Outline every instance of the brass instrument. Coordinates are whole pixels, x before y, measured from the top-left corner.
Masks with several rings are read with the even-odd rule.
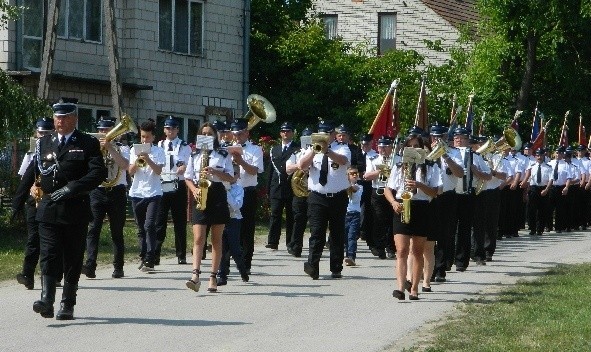
[[[135,162],[135,164],[138,168],[142,168],[146,167],[147,163],[143,157],[138,157]]]
[[[247,104],[250,110],[245,114],[244,119],[248,120],[247,130],[251,130],[255,125],[262,121],[266,123],[273,123],[276,119],[276,113],[275,109],[272,105],[267,99],[260,95],[252,94],[247,97]]]
[[[503,136],[495,142],[489,137],[487,141],[481,147],[476,150],[476,152],[482,155],[493,153],[503,154],[501,153],[508,148],[519,149],[521,148],[522,142],[518,133],[512,127],[508,127],[503,131]],[[475,189],[475,194],[478,195],[483,189],[487,181],[478,178]],[[495,165],[492,165],[492,157],[488,160],[491,171],[496,171],[502,160],[502,154],[499,159]]]
[[[198,194],[195,198],[196,202],[196,209],[202,211],[206,209],[206,205],[208,192],[208,189],[211,185],[211,181],[207,179],[207,175],[205,170],[209,165],[209,153],[210,153],[205,144],[203,144],[201,150],[201,164],[199,178],[196,186],[199,190]]]
[[[315,133],[311,134],[311,138],[312,148],[313,152],[317,154],[325,154],[328,150],[330,134],[322,132],[318,132],[320,133]]]
[[[438,159],[445,154],[449,152],[449,148],[446,142],[441,139],[442,138],[437,138],[435,147],[432,150],[426,157],[427,160],[434,161]]]
[[[307,197],[309,194],[308,184],[308,180],[309,172],[298,169],[293,174],[291,180],[291,185],[294,195],[298,197]]]
[[[383,195],[385,186],[386,188],[387,181],[390,176],[393,165],[394,158],[392,156],[388,157],[382,156],[382,164],[376,164],[376,168],[379,172],[377,180],[377,185],[376,194]]]
[[[31,194],[33,197],[34,198],[36,207],[38,207],[39,204],[44,194],[43,190],[41,188],[41,184],[40,175],[38,175],[35,180],[34,184],[35,188],[35,191]]]
[[[98,138],[104,138],[108,144],[109,143],[116,138],[125,133],[131,132],[135,133],[139,132],[135,124],[128,114],[123,114],[119,123],[110,130],[107,134],[100,133],[90,134]],[[121,168],[117,165],[106,147],[101,148],[105,165],[109,171],[109,174],[106,180],[102,182],[101,186],[109,188],[115,186],[119,179],[121,172]],[[143,163],[143,166],[139,166],[139,157],[135,164],[139,167],[145,167],[145,160],[142,159]],[[115,174],[111,177],[112,171],[116,165],[117,168]]]

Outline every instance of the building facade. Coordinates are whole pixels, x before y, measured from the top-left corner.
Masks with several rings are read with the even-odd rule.
[[[123,111],[139,122],[153,117],[160,125],[169,114],[181,120],[181,137],[190,142],[194,140],[196,131],[203,122],[218,119],[229,120],[244,113],[248,82],[248,38],[249,0],[127,0],[115,2],[116,29],[123,96]],[[53,68],[49,91],[49,101],[54,102],[63,97],[77,99],[80,110],[79,129],[93,133],[96,120],[104,115],[112,115],[112,99],[110,89],[109,62],[103,6],[103,0],[61,0]],[[25,6],[23,15],[0,32],[0,68],[8,72],[18,81],[33,92],[37,92],[43,47],[43,40],[47,15],[47,0],[11,0],[10,5]]]
[[[449,58],[449,54],[446,50],[433,50],[428,47],[426,40],[436,44],[445,49],[452,47],[459,40],[461,26],[474,24],[477,19],[477,13],[475,7],[475,0],[314,0],[312,12],[320,17],[324,21],[326,34],[328,38],[340,37],[347,42],[355,44],[364,44],[375,50],[378,55],[392,49],[407,50],[415,50],[426,58],[427,63],[438,65],[445,63]]]

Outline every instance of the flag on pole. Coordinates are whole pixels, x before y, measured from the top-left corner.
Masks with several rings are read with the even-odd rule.
[[[480,121],[479,129],[478,134],[480,136],[484,136],[484,122],[486,114],[487,113],[484,113]]]
[[[423,76],[422,79],[421,86],[415,119],[414,126],[417,126],[423,130],[428,132],[429,126],[429,122],[427,105],[426,86],[426,76]]]
[[[536,136],[536,137],[532,142],[532,146],[529,151],[533,154],[537,149],[546,147],[547,138],[546,137],[546,133],[547,127],[551,119],[549,119],[543,127]],[[543,114],[539,112],[538,117],[540,121],[540,126],[542,126],[543,120]]]
[[[538,103],[536,103],[536,107],[535,107],[533,119],[532,124],[532,130],[531,135],[529,140],[533,142],[536,139],[538,134],[540,133],[541,125],[540,117],[538,113]]]
[[[566,112],[561,132],[559,142],[559,146],[566,147],[567,147],[569,143],[568,140],[568,131],[567,120],[569,113],[570,115],[570,110]]]
[[[467,110],[466,120],[465,127],[471,135],[473,132],[474,128],[474,118],[473,105],[474,91],[472,91],[472,92],[469,96],[468,95],[469,99]]]
[[[583,126],[582,119],[582,114],[580,114],[579,122],[578,137],[578,141],[579,145],[587,145],[587,140],[585,127]]]
[[[519,132],[519,124],[518,119],[521,115],[524,112],[521,110],[517,110],[515,113],[514,117],[510,125],[516,132]]]
[[[382,136],[396,137],[396,136],[400,130],[400,122],[398,104],[396,95],[398,80],[394,80],[391,85],[376,116],[368,133],[373,135],[373,147],[377,147],[377,140]]]

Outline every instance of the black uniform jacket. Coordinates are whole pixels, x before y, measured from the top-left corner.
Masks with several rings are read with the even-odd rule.
[[[28,189],[34,182],[36,177],[40,175],[40,182],[44,195],[39,204],[37,211],[37,221],[62,225],[89,222],[91,214],[88,193],[102,183],[107,178],[107,170],[104,163],[98,139],[79,131],[75,130],[62,150],[58,151],[59,142],[56,134],[44,136],[39,140],[40,156],[39,160],[35,159],[29,166],[21,181]],[[65,199],[55,202],[50,199],[50,194],[66,185],[70,190],[70,196]],[[55,170],[46,175],[42,174],[38,167],[40,162],[44,170],[56,165]]]
[[[292,141],[287,149],[283,151],[283,146],[280,144],[273,146],[270,153],[271,158],[268,182],[269,197],[276,199],[283,199],[291,197],[293,193],[291,187],[290,177],[286,174],[286,162],[290,159],[291,155],[300,150],[300,143]]]

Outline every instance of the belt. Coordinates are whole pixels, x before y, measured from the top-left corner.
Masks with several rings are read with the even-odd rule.
[[[118,190],[122,188],[126,188],[127,187],[123,184],[121,184],[111,187],[97,187],[97,190],[103,191],[108,193],[109,192],[116,190]]]
[[[372,188],[372,194],[374,194],[380,196],[384,196],[384,191],[385,187],[380,187],[382,188]],[[382,193],[378,193],[379,190],[380,192],[380,189]]]
[[[315,191],[311,191],[311,192],[316,194],[327,198],[331,198],[346,193],[346,190],[344,190],[334,193],[322,193]]]

